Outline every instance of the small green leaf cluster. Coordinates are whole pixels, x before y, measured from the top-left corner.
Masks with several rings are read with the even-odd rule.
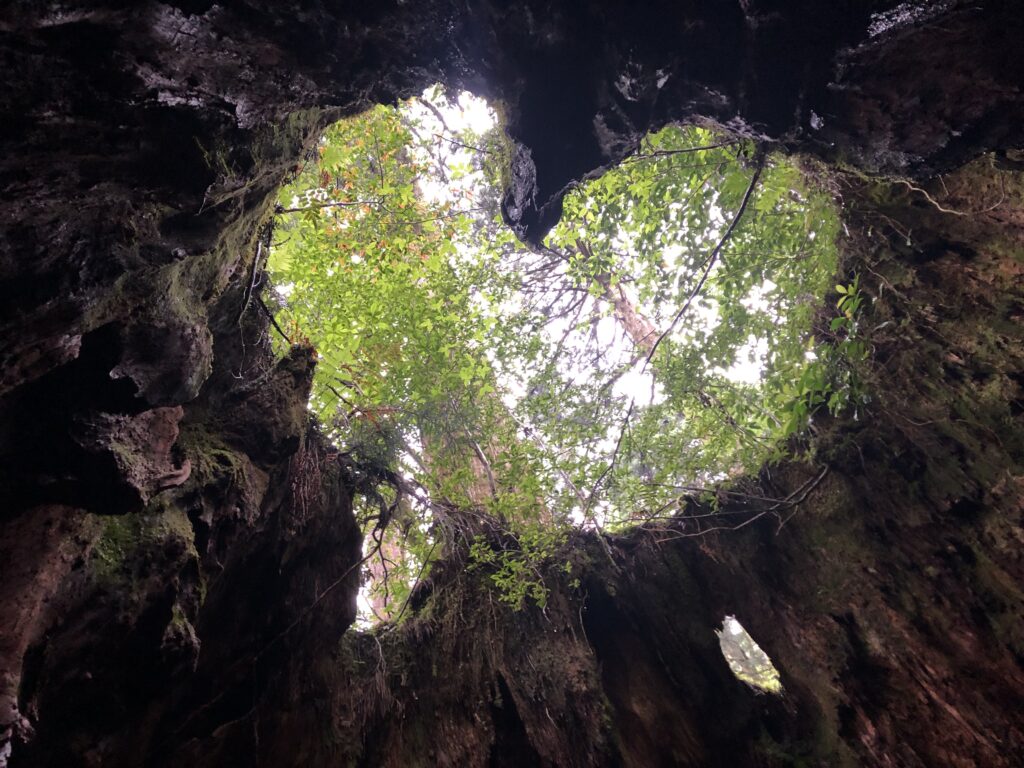
[[[867,342],[862,338],[860,313],[865,300],[860,288],[860,276],[856,275],[850,284],[836,284],[835,289],[839,297],[836,303],[837,315],[830,320],[828,328],[829,340],[815,344],[813,338],[808,351],[812,356],[792,382],[783,391],[784,400],[779,409],[781,424],[778,434],[780,440],[786,439],[806,428],[815,410],[824,406],[833,416],[849,408],[865,405],[869,399],[861,375],[861,370],[868,356]]]
[[[522,610],[529,602],[540,608],[546,607],[550,590],[545,575],[545,569],[553,563],[566,542],[566,533],[564,528],[540,522],[535,522],[521,527],[513,534],[503,537],[501,544],[496,547],[492,541],[481,535],[474,538],[469,549],[470,569],[484,570],[499,594],[499,599],[515,610]],[[561,568],[566,573],[571,572],[571,563],[567,560]]]

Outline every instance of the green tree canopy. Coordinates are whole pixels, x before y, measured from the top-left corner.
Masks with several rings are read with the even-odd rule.
[[[744,141],[701,127],[672,125],[648,137],[628,160],[567,195],[562,219],[541,248],[527,248],[501,223],[498,202],[511,148],[499,124],[473,130],[455,119],[470,102],[435,91],[400,107],[380,107],[332,126],[294,183],[282,190],[270,268],[279,296],[278,322],[292,340],[307,339],[320,354],[310,406],[334,439],[360,461],[388,470],[404,511],[402,556],[392,555],[391,566],[414,576],[442,538],[456,535],[451,510],[498,525],[518,538],[520,553],[544,555],[554,547],[560,531],[574,525],[614,526],[672,514],[680,498],[776,459],[822,403],[838,410],[854,395],[850,370],[835,350],[856,343],[857,286],[837,286],[848,299],[844,309],[814,335],[814,321],[836,270],[837,219],[829,196],[809,185],[794,165]],[[476,560],[490,557],[477,545]]]

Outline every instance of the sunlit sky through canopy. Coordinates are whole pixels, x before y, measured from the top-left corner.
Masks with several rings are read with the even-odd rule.
[[[849,286],[850,303],[837,319],[814,320],[836,271],[837,218],[828,196],[808,185],[794,164],[706,128],[670,126],[650,136],[618,167],[567,192],[562,218],[541,246],[527,247],[501,221],[499,205],[512,148],[492,109],[469,93],[449,94],[436,87],[396,108],[380,107],[332,126],[295,183],[283,191],[270,266],[280,327],[316,346],[320,359],[309,406],[332,438],[364,462],[392,464],[408,485],[404,495],[428,522],[436,497],[482,507],[506,522],[542,517],[558,524],[602,527],[629,524],[673,513],[683,495],[754,469],[781,453],[783,441],[808,425],[815,407],[842,408],[849,400],[849,368],[835,365],[837,344],[853,343],[857,286]],[[427,521],[415,529],[425,543],[435,535]]]

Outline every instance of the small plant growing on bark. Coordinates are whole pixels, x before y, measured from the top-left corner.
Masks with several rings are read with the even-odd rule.
[[[563,531],[548,525],[536,523],[524,527],[514,535],[506,537],[504,542],[497,549],[486,538],[478,536],[469,548],[470,568],[484,572],[499,593],[499,599],[518,611],[530,602],[541,608],[546,607],[549,591],[544,571],[550,566],[559,550],[565,544],[565,535]]]

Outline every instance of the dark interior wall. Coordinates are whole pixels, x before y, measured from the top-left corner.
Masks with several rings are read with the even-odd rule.
[[[798,759],[880,765],[1010,765],[1020,762],[1021,595],[1021,232],[1022,18],[1012,3],[665,2],[533,3],[11,3],[0,24],[4,87],[0,92],[0,361],[0,595],[8,617],[0,628],[0,737],[13,748],[12,765],[265,764],[461,765],[543,760],[553,764],[785,764]],[[459,581],[422,599],[432,612],[383,642],[351,634],[360,540],[351,514],[349,469],[306,428],[304,404],[313,362],[307,349],[275,363],[265,347],[266,323],[250,294],[271,199],[327,122],[373,103],[412,94],[438,79],[499,100],[520,143],[505,212],[522,237],[535,240],[556,219],[564,186],[619,159],[645,131],[670,119],[704,119],[833,162],[848,231],[847,257],[877,300],[877,400],[868,420],[832,425],[826,478],[782,532],[775,521],[717,541],[681,539],[657,545],[647,533],[613,543],[619,571],[592,554],[585,594],[566,591],[547,614],[506,614]],[[729,677],[710,632],[723,613],[737,613],[779,663],[789,695],[782,703],[755,696]],[[861,180],[861,171],[906,174],[952,214],[904,184]],[[775,492],[788,494],[807,479],[796,468],[779,470]],[[987,151],[995,152],[950,176],[933,178]]]

